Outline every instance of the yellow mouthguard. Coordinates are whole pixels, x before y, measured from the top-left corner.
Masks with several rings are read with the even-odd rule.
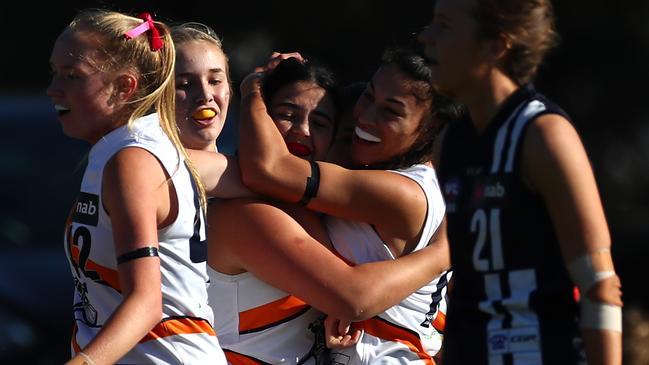
[[[214,117],[217,114],[211,109],[203,109],[199,111],[198,111],[192,115],[193,118],[198,119],[206,119]]]

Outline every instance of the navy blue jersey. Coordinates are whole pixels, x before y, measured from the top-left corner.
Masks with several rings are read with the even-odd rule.
[[[541,196],[527,188],[521,177],[521,147],[527,127],[534,118],[547,113],[559,114],[569,119],[563,111],[536,91],[532,85],[526,85],[511,95],[483,133],[479,134],[469,119],[450,125],[444,138],[438,172],[447,207],[448,232],[455,283],[450,298],[444,349],[444,364],[496,365],[547,364],[578,364],[583,358],[578,330],[578,307],[574,299],[572,283],[564,266],[556,234]]]

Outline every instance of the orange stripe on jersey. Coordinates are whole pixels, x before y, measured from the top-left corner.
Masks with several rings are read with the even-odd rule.
[[[247,355],[241,354],[230,350],[224,349],[224,352],[228,363],[232,365],[264,365],[269,363],[267,363]]]
[[[71,345],[76,354],[77,353],[81,351],[81,348],[76,339],[76,337],[78,329],[76,322],[73,326],[71,340]]]
[[[432,324],[435,329],[443,333],[445,329],[446,317],[445,313],[438,311],[437,315]]]
[[[121,293],[121,290],[119,282],[118,275],[117,271],[103,266],[98,264],[92,260],[88,259],[85,263],[84,271],[92,271],[96,272],[99,276],[100,280],[107,284],[109,286]],[[71,257],[78,265],[79,261],[80,250],[77,246],[71,245]]]
[[[436,365],[431,355],[425,352],[425,351],[418,335],[410,330],[398,326],[388,322],[378,317],[373,318],[353,324],[353,328],[362,329],[367,333],[371,335],[388,341],[397,342],[405,345],[422,360],[425,364]]]
[[[205,319],[186,317],[174,317],[163,320],[159,323],[146,335],[139,341],[141,343],[174,335],[186,334],[203,333],[212,336],[217,336],[211,325]]]
[[[242,333],[258,331],[286,322],[293,318],[298,316],[310,308],[305,302],[292,295],[289,295],[280,299],[249,310],[244,311],[239,313],[239,332]]]

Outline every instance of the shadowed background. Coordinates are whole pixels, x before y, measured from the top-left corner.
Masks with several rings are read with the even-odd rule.
[[[133,13],[144,11],[155,13],[155,18],[168,22],[198,21],[211,25],[223,39],[224,49],[229,56],[234,89],[252,67],[262,64],[272,51],[300,51],[331,66],[343,83],[369,79],[377,66],[382,50],[388,45],[413,42],[415,33],[430,21],[432,1],[404,1],[334,0],[313,2],[289,0],[283,1],[174,2],[136,1],[63,1],[41,5],[14,3],[18,10],[9,11],[7,2],[0,5],[0,22],[2,53],[0,57],[0,229],[0,361],[24,361],[37,364],[60,364],[68,355],[69,334],[72,324],[70,312],[72,282],[62,250],[63,225],[78,186],[88,145],[64,136],[44,91],[50,79],[49,54],[57,36],[80,8],[99,7]],[[612,233],[614,258],[624,286],[624,300],[629,307],[649,308],[649,296],[643,285],[641,266],[649,255],[649,112],[646,87],[649,83],[649,22],[649,2],[638,0],[618,2],[576,0],[554,2],[562,43],[547,57],[536,82],[538,89],[563,107],[572,117],[591,159]],[[235,149],[237,97],[232,102],[228,124],[218,144],[227,152]]]

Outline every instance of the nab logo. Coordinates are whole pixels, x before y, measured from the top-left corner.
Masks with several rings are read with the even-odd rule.
[[[505,187],[498,182],[494,183],[496,184],[487,185],[485,186],[484,191],[484,196],[490,198],[500,198],[504,196],[505,194]]]
[[[506,191],[505,187],[499,181],[494,183],[478,184],[477,185],[474,191],[474,199],[479,200],[486,198],[501,198],[505,196]]]
[[[86,225],[97,226],[98,220],[98,195],[80,192],[76,202],[76,206],[74,208],[74,212],[72,217],[72,221]]]

